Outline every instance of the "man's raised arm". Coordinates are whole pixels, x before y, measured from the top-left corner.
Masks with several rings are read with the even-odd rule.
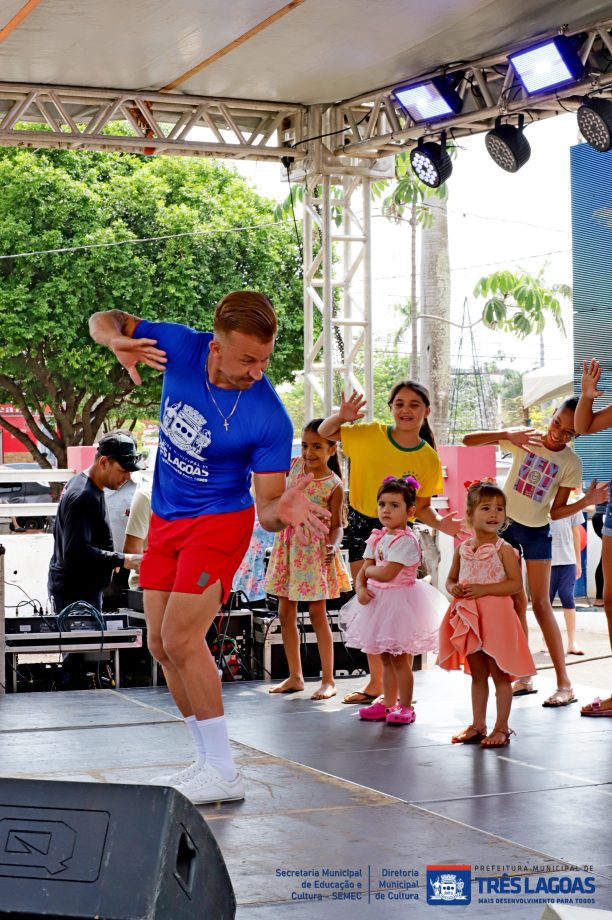
[[[140,319],[120,310],[112,310],[93,314],[89,321],[89,332],[95,342],[112,350],[118,360],[126,369],[135,384],[141,384],[141,379],[135,365],[141,362],[157,370],[164,371],[166,363],[166,354],[163,350],[156,348],[156,340],[145,338],[133,339],[133,333]]]

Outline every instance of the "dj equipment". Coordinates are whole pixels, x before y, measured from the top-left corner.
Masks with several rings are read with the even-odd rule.
[[[55,615],[32,617],[7,617],[5,621],[5,631],[7,635],[59,633]],[[69,631],[97,630],[98,626],[90,616],[72,616],[66,619],[64,630]],[[105,629],[110,630],[126,629],[130,627],[128,615],[124,614],[114,613],[104,615]]]
[[[170,787],[0,779],[0,916],[19,920],[102,917],[106,920],[234,920],[236,905],[231,883],[222,855],[212,834],[195,807],[176,790]]]

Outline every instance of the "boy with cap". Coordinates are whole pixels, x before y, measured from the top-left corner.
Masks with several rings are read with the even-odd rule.
[[[103,589],[109,584],[113,570],[120,566],[138,571],[141,556],[116,552],[113,543],[111,529],[104,497],[104,488],[118,490],[130,477],[131,472],[143,468],[133,438],[127,433],[116,431],[105,434],[99,441],[93,463],[87,470],[76,475],[67,485],[60,499],[54,525],[54,550],[49,569],[48,588],[57,615],[72,602],[85,600],[101,611]]]

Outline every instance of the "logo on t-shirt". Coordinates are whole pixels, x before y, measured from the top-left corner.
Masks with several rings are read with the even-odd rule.
[[[208,471],[203,451],[211,444],[211,431],[205,427],[206,419],[199,411],[186,403],[172,403],[166,398],[162,414],[158,453],[161,462],[172,466],[176,473],[196,482],[207,482]]]
[[[543,502],[546,495],[559,472],[559,465],[546,458],[527,451],[513,486],[514,491],[539,503]]]
[[[206,420],[198,410],[187,404],[179,402],[172,404],[166,399],[162,415],[161,426],[164,433],[176,447],[196,459],[204,459],[203,452],[211,443],[211,433],[209,429],[205,428]]]

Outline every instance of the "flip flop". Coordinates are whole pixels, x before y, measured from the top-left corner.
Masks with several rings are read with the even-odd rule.
[[[602,702],[607,702],[598,697],[591,703],[581,709],[581,716],[590,717],[612,717],[612,706],[606,709],[602,708]]]
[[[359,704],[370,703],[376,700],[381,695],[379,694],[373,695],[361,690],[357,690],[343,696],[342,703],[347,704]]]
[[[574,650],[566,652],[569,655],[580,656],[584,656],[585,652],[582,650]]]
[[[542,705],[545,708],[560,708],[571,704],[577,701],[572,688],[558,688],[551,695]]]

